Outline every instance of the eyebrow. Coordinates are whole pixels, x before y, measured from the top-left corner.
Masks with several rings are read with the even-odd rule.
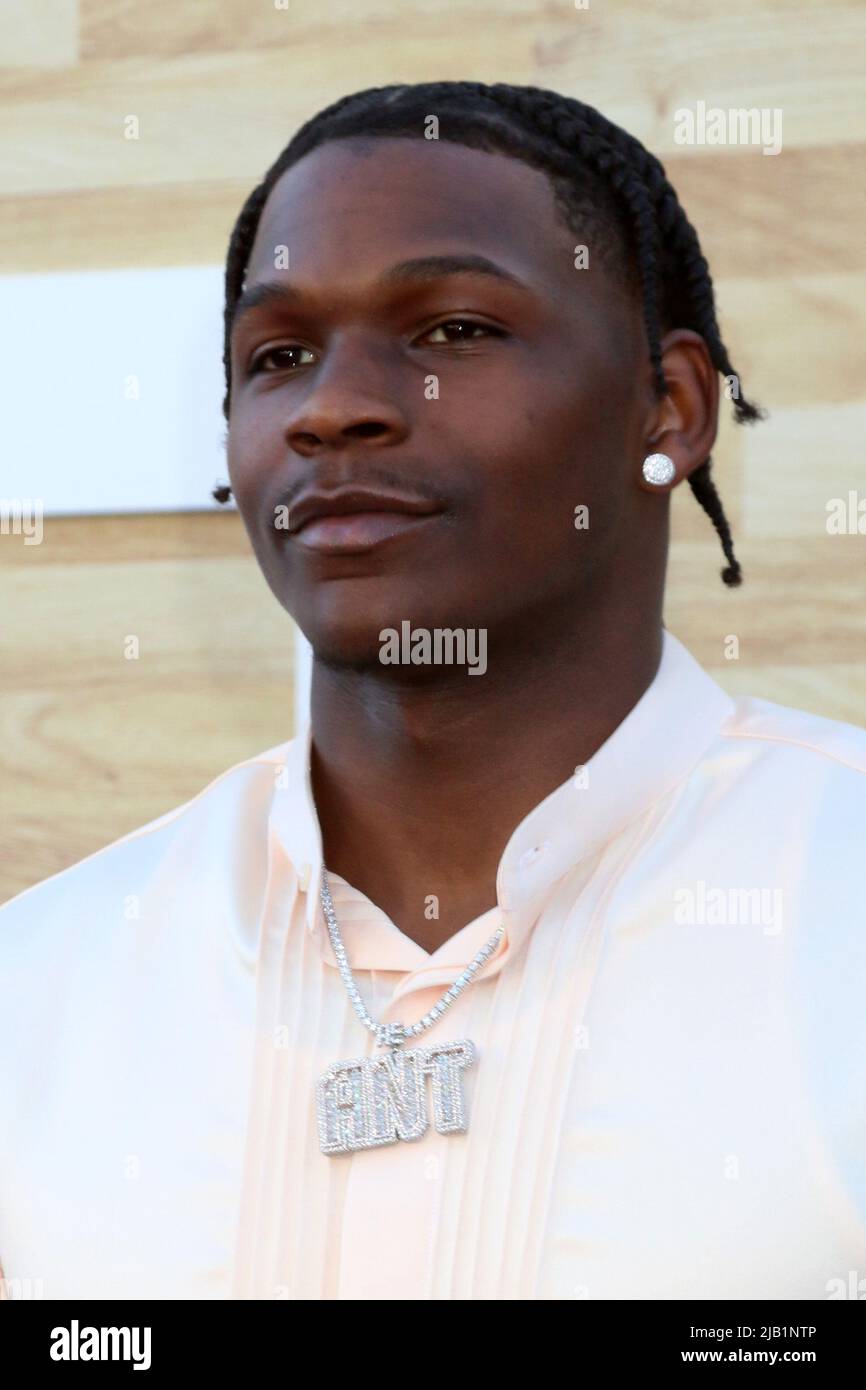
[[[520,278],[488,258],[477,254],[452,254],[448,255],[433,255],[405,260],[389,267],[378,279],[377,286],[387,288],[413,283],[424,284],[450,275],[465,275],[489,277],[527,291],[531,288]],[[306,295],[286,281],[266,281],[254,284],[242,291],[236,303],[232,319],[233,327],[245,316],[260,307],[278,307],[301,303]]]

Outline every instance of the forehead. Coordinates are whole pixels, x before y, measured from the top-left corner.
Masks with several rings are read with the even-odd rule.
[[[265,202],[249,262],[247,280],[273,270],[275,247],[288,246],[291,273],[315,273],[318,266],[350,272],[361,260],[374,271],[377,261],[383,268],[400,256],[461,249],[487,255],[517,272],[546,283],[573,283],[575,234],[560,220],[550,183],[543,172],[515,158],[446,141],[394,137],[353,138],[327,142],[306,155],[280,177]]]

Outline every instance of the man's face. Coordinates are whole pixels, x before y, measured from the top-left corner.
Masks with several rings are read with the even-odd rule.
[[[633,473],[642,456],[642,426],[650,390],[640,308],[602,265],[601,248],[588,236],[589,268],[575,267],[576,236],[561,222],[547,177],[516,159],[443,141],[392,137],[326,142],[281,176],[264,208],[247,270],[245,291],[266,283],[296,290],[294,298],[260,304],[236,318],[232,335],[232,390],[227,454],[232,489],[266,581],[325,662],[377,666],[383,628],[485,628],[489,644],[590,600],[618,566],[634,566],[633,540],[643,520]],[[293,528],[293,509],[310,489],[327,492],[352,486],[409,495],[431,514],[376,531],[335,549],[333,525]],[[449,271],[384,278],[398,263],[443,256],[486,258],[513,279]]]

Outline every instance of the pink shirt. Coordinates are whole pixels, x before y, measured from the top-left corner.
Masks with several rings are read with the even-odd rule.
[[[866,1275],[866,904],[861,874],[866,830],[866,731],[754,698],[731,699],[667,630],[660,669],[650,687],[585,769],[541,802],[515,829],[499,862],[496,904],[429,955],[357,889],[329,876],[349,961],[368,1011],[382,1022],[419,1020],[502,922],[501,945],[445,1014],[412,1047],[471,1038],[478,1057],[461,1075],[469,1127],[344,1154],[323,1154],[317,1127],[315,1083],[331,1062],[383,1054],[355,1014],[337,969],[319,903],[321,841],[309,780],[309,725],[295,739],[230,768],[190,801],[13,899],[0,910],[0,1255],[10,1297],[385,1299],[832,1298]]]

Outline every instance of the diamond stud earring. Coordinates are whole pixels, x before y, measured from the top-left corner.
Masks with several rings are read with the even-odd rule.
[[[676,470],[673,460],[667,455],[663,453],[652,453],[645,458],[642,467],[642,475],[647,482],[661,487],[666,485],[674,478]]]

